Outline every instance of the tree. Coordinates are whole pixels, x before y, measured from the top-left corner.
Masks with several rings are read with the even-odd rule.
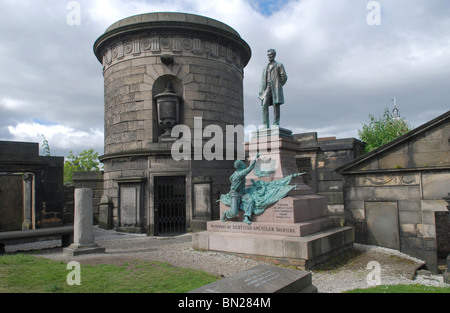
[[[369,152],[407,133],[412,130],[412,127],[408,124],[406,120],[402,118],[394,118],[387,108],[386,108],[382,117],[377,120],[373,115],[369,115],[370,121],[369,125],[363,123],[362,130],[358,130],[358,134],[361,140],[366,143],[365,151]]]
[[[50,146],[49,145],[48,141],[44,135],[41,135],[41,136],[43,140],[42,144],[43,152],[43,156],[51,156]]]
[[[70,151],[66,159],[64,166],[64,184],[70,183],[74,183],[72,178],[74,172],[95,171],[100,171],[101,167],[100,163],[98,159],[98,153],[94,152],[94,148],[89,150],[85,150],[78,155],[74,155],[72,151]]]

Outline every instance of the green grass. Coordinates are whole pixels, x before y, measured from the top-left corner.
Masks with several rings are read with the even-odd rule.
[[[143,261],[136,261],[125,263],[120,266],[116,265],[102,264],[93,266],[82,264],[80,273],[81,285],[71,286],[67,284],[67,276],[74,270],[71,268],[67,269],[67,263],[55,261],[23,254],[0,256],[0,293],[184,293],[215,281],[220,278],[208,273],[191,269],[173,267],[167,263]]]
[[[382,285],[365,289],[357,289],[348,291],[345,293],[450,293],[450,287],[434,287],[415,284],[409,285]]]

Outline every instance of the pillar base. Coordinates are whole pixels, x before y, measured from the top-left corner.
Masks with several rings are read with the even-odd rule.
[[[71,256],[75,256],[88,254],[105,253],[105,248],[99,246],[95,244],[82,245],[80,244],[73,244],[68,247],[63,249],[63,253],[66,255]]]

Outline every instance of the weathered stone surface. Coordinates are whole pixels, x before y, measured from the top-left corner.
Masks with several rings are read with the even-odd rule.
[[[312,293],[317,292],[317,288],[312,285],[311,273],[303,271],[265,265],[260,265],[250,269],[212,283],[191,291],[189,293]]]
[[[323,197],[316,195],[306,195],[304,196],[297,196],[291,197],[289,196],[279,201],[266,209],[264,213],[258,216],[253,214],[252,218],[252,222],[288,223],[295,223],[302,222],[318,218],[326,217],[328,215],[328,211],[325,200]],[[221,215],[230,208],[221,203],[220,208]],[[240,212],[240,216],[236,219],[239,221],[243,221],[243,212]]]
[[[92,198],[92,189],[84,188],[75,189],[75,200],[74,235],[74,242],[68,247],[63,249],[63,253],[72,256],[83,254],[98,253],[105,252],[105,248],[100,247],[95,244],[95,238],[93,230]]]
[[[366,202],[366,212],[367,234],[367,243],[369,244],[386,247],[399,250],[400,249],[400,245],[398,221],[398,210],[396,202]]]
[[[82,188],[84,189],[75,189],[75,207],[74,230],[74,243],[83,245],[86,244],[90,244],[94,243],[93,223],[92,208],[92,189]]]
[[[356,227],[356,234],[357,242],[366,243],[371,243],[393,248],[425,260],[428,268],[433,271],[437,272],[437,222],[436,213],[446,211],[446,204],[442,197],[447,196],[450,179],[449,167],[450,163],[449,154],[450,145],[449,138],[450,130],[449,121],[450,115],[449,111],[408,133],[400,138],[337,169],[344,178],[344,196],[346,223]]]
[[[195,162],[190,160],[174,161],[171,149],[173,142],[157,142],[164,131],[158,124],[158,108],[154,97],[164,91],[168,81],[172,83],[176,94],[181,97],[179,112],[180,124],[187,126],[193,138],[196,117],[201,117],[203,124],[201,130],[212,124],[220,126],[225,131],[225,125],[244,125],[243,102],[243,78],[244,68],[249,61],[251,54],[250,48],[235,30],[220,22],[201,16],[182,13],[149,13],[126,18],[111,25],[98,39],[94,45],[95,55],[103,66],[105,93],[105,155],[100,157],[104,165],[104,191],[114,203],[113,216],[114,226],[133,224],[133,217],[127,205],[120,202],[131,198],[119,196],[119,180],[128,177],[140,177],[146,180],[140,192],[141,214],[136,216],[134,224],[151,234],[154,230],[155,215],[153,176],[186,176],[186,228],[194,229],[199,225],[204,225],[206,220],[219,217],[219,205],[212,197],[228,188],[229,182],[222,181],[233,172],[233,162],[222,161],[212,169],[211,163],[203,159]],[[193,207],[197,200],[192,179],[199,176],[209,176],[211,180],[211,198],[205,199],[203,207]],[[122,216],[123,208],[129,213]]]
[[[111,199],[111,198],[106,195],[105,195],[101,198],[99,206],[99,227],[105,229],[112,229],[112,215],[113,203]]]
[[[207,230],[210,231],[257,234],[292,236],[304,236],[318,232],[326,229],[340,226],[338,218],[327,218],[320,218],[298,223],[282,223],[260,222],[254,222],[250,225],[240,222],[228,222],[224,223],[220,221],[215,221],[207,223]]]
[[[304,237],[298,237],[275,235],[268,235],[241,233],[233,233],[210,231],[202,232],[193,234],[193,249],[218,251],[248,255],[263,256],[286,259],[289,265],[289,259],[297,265],[301,259],[306,270],[316,261],[330,253],[337,251],[351,244],[354,240],[354,231],[352,227],[338,227],[318,232]]]

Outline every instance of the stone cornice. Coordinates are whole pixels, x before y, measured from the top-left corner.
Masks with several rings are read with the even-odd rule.
[[[179,54],[190,53],[218,59],[222,58],[226,61],[236,63],[239,67],[244,68],[250,60],[251,50],[247,43],[241,38],[237,32],[227,25],[214,20],[193,15],[177,13],[170,13],[166,19],[157,18],[159,13],[151,13],[136,17],[132,17],[115,23],[102,35],[98,38],[94,45],[94,52],[97,58],[105,67],[112,64],[116,60],[121,60],[129,56],[138,56],[142,54],[155,55],[161,55],[167,53]],[[189,17],[183,20],[184,16]],[[191,21],[187,21],[192,16]]]

